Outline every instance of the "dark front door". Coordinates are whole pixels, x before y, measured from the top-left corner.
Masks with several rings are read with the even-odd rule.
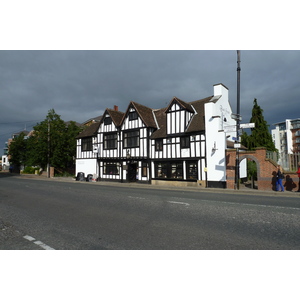
[[[128,164],[128,181],[130,182],[134,182],[136,181],[137,171],[137,164],[135,163],[131,163],[133,164]]]

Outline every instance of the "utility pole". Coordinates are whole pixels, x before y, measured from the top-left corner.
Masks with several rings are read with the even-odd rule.
[[[234,188],[237,189],[239,189],[239,154],[240,134],[240,123],[241,119],[240,112],[240,70],[241,72],[240,64],[241,60],[240,59],[240,50],[237,50],[237,104],[236,123],[236,145],[237,143],[236,152],[236,157],[235,176],[235,184]]]
[[[50,120],[48,117],[48,144],[47,159],[47,177],[50,178]]]

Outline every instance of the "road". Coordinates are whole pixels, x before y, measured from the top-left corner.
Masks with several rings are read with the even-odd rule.
[[[132,249],[136,250],[143,249],[196,249],[200,250],[235,249],[300,249],[300,197],[276,194],[237,193],[219,190],[215,192],[191,189],[165,189],[144,185],[137,185],[94,183],[32,179],[24,176],[0,176],[0,249],[53,249],[60,250],[87,249],[103,250]]]

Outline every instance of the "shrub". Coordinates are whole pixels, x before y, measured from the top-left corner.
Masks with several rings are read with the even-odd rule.
[[[23,173],[24,174],[35,174],[35,171],[38,170],[39,172],[39,168],[37,167],[32,167],[28,166],[24,168]]]

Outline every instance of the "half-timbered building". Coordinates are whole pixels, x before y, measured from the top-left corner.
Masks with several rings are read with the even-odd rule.
[[[100,124],[99,122],[92,123],[76,137],[76,174],[82,171],[85,175],[90,174],[95,175],[93,174],[98,174],[97,165],[97,149],[98,139],[97,135]]]
[[[100,122],[100,125],[98,129],[97,139],[98,143],[95,148],[97,149],[98,178],[104,180],[113,180],[122,181],[122,161],[121,157],[122,139],[120,129],[120,125],[122,121],[124,113],[117,110],[119,109],[115,106],[113,110],[111,109],[106,109]]]
[[[152,134],[151,139],[152,184],[162,184],[162,181],[172,181],[178,184],[222,187],[226,186],[226,163],[225,159],[226,139],[224,127],[235,124],[231,117],[231,108],[228,99],[228,89],[222,84],[214,85],[214,95],[200,100],[190,102],[186,102],[175,97],[171,101],[167,108],[154,111],[158,124],[158,129]]]
[[[151,182],[150,163],[150,138],[152,134],[157,128],[152,109],[135,102],[131,102],[123,118],[121,126],[121,136],[122,144],[121,157],[123,161],[123,179],[130,181],[137,181],[147,183]]]
[[[188,102],[174,97],[166,108],[160,109],[153,109],[131,101],[125,113],[114,110],[106,109],[99,123],[78,136],[76,170],[87,173],[97,174],[99,180],[135,181],[156,184],[172,183],[176,184],[212,187],[226,187],[226,160],[225,153],[227,141],[235,136],[234,132],[229,135],[226,128],[235,125],[235,121],[231,117],[232,112],[228,97],[228,89],[222,84],[216,84],[214,88],[214,95],[196,101]]]

